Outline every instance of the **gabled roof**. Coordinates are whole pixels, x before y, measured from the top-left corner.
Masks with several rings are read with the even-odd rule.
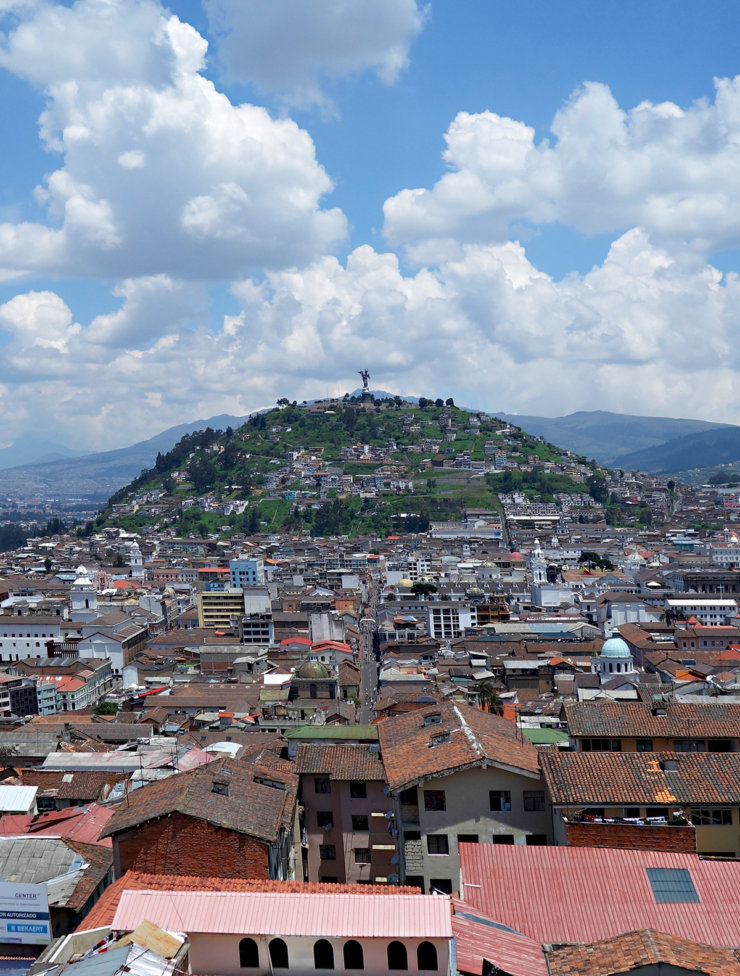
[[[645,702],[616,703],[615,702],[566,702],[564,706],[565,716],[569,732],[572,736],[618,736],[656,738],[733,738],[740,737],[740,704],[726,703],[714,703],[702,704],[671,702],[661,703],[660,708],[666,710],[664,715],[654,714],[652,704]]]
[[[514,723],[471,706],[446,701],[385,719],[378,726],[380,743],[390,791],[402,789],[425,777],[444,775],[470,767],[492,765],[539,777],[538,752],[530,742],[522,739]]]
[[[310,743],[303,743],[298,746],[295,763],[296,770],[299,774],[310,775],[324,775],[335,781],[385,781],[385,771],[377,749],[373,751],[366,745],[341,745]]]
[[[740,959],[734,950],[703,944],[649,929],[622,934],[613,938],[578,946],[568,946],[557,949],[548,955],[549,973],[553,976],[602,976],[607,972],[610,976],[637,971],[640,967],[655,966],[677,967],[681,971],[704,974],[708,976],[740,976]]]
[[[150,784],[129,793],[126,807],[121,807],[101,835],[112,836],[175,812],[272,843],[277,840],[281,829],[290,829],[295,807],[298,782],[297,776],[266,766],[241,760],[222,759]]]
[[[598,806],[621,803],[642,805],[701,804],[740,804],[740,753],[671,753],[553,752],[540,752],[540,761],[553,804],[559,805],[593,805]]]

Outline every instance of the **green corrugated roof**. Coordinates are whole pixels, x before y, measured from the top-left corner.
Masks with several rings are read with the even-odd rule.
[[[310,725],[290,729],[284,732],[284,738],[307,739],[342,739],[351,740],[353,739],[378,741],[378,733],[377,726],[373,725],[332,726],[328,725]]]
[[[520,731],[534,744],[548,744],[568,741],[568,733],[560,730],[548,728],[524,728]]]

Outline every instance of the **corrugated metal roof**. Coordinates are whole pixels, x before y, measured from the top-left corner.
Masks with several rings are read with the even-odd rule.
[[[0,813],[24,813],[29,810],[34,806],[38,786],[30,786],[4,785],[0,787]]]
[[[189,892],[123,891],[111,928],[130,932],[145,918],[166,929],[194,933],[237,933],[243,935],[309,936],[313,937],[452,938],[450,899],[444,896],[398,895],[391,898],[381,895],[226,892]]]
[[[595,848],[510,846],[462,843],[459,847],[464,902],[540,943],[583,943],[611,937],[627,931],[649,928],[714,946],[740,946],[740,862],[703,860],[693,854]],[[646,870],[647,867],[688,869],[699,897],[699,902],[656,903]]]
[[[484,969],[484,959],[511,976],[550,976],[541,944],[524,936],[504,929],[482,915],[466,911],[466,904],[455,900],[455,913],[451,922],[456,942],[457,971],[481,976]]]

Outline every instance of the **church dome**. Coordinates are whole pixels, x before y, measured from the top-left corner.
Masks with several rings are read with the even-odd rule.
[[[627,644],[621,637],[613,636],[604,642],[600,654],[600,658],[619,658],[624,659],[632,656],[629,648]]]
[[[297,670],[296,674],[297,678],[314,680],[319,679],[327,679],[331,677],[329,670],[323,663],[315,660],[310,660],[303,663]]]

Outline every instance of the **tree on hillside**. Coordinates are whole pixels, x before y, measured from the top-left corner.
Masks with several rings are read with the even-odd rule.
[[[452,397],[448,397],[445,402],[445,405],[449,407],[453,407],[455,406],[454,401]]]

